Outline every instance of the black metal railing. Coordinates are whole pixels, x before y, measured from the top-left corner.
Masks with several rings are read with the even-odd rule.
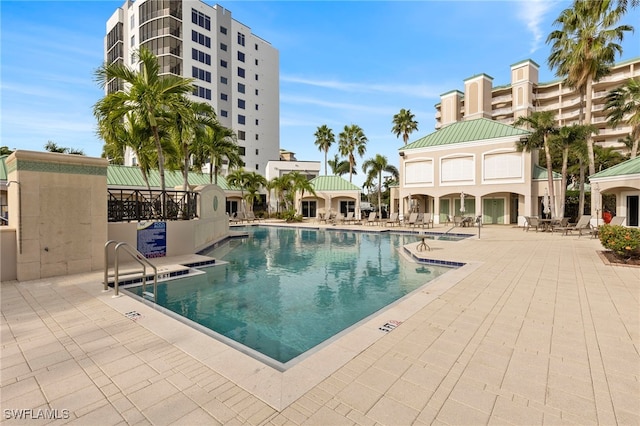
[[[119,190],[109,189],[108,194],[108,222],[123,222],[153,220],[189,220],[197,217],[197,203],[198,193],[185,191],[135,190]]]

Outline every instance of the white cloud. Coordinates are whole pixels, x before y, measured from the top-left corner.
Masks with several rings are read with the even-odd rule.
[[[551,9],[553,9],[557,1],[551,0],[525,0],[516,2],[519,8],[517,14],[517,18],[525,24],[533,37],[529,53],[533,53],[539,49],[544,41],[543,23],[547,20],[546,15]]]
[[[333,109],[339,109],[343,110],[365,112],[371,114],[380,114],[387,115],[392,111],[388,108],[372,106],[369,104],[358,104],[339,102],[333,102],[311,97],[295,96],[285,94],[281,94],[280,99],[282,103],[305,105],[311,105]]]
[[[285,83],[292,83],[318,87],[353,93],[387,93],[392,94],[405,95],[422,98],[437,98],[444,91],[438,88],[423,84],[374,84],[345,82],[334,80],[317,80],[293,76],[281,75],[281,81]]]

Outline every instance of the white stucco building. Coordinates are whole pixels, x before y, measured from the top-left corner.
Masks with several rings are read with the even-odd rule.
[[[127,0],[107,21],[104,51],[106,63],[121,63],[135,68],[133,52],[141,47],[146,47],[158,57],[161,73],[178,75],[194,79],[195,89],[192,100],[208,102],[214,107],[221,125],[235,130],[246,170],[264,174],[268,160],[279,159],[279,52],[268,42],[252,33],[250,27],[232,18],[231,12],[219,5],[211,6],[200,0]],[[107,85],[107,93],[119,90],[116,80]],[[128,153],[125,164],[131,166],[134,162],[132,153]]]

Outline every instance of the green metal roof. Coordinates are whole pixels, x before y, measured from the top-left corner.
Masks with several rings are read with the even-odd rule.
[[[521,129],[484,118],[481,118],[472,120],[456,122],[449,125],[407,145],[400,149],[400,151],[434,146],[446,145],[466,142],[499,138],[512,136],[527,135],[531,133],[527,130]]]
[[[146,188],[140,168],[116,165],[109,165],[107,169],[107,186],[137,187]],[[182,186],[184,181],[181,171],[165,170],[165,184],[166,188],[172,188]],[[194,172],[190,172],[188,178],[189,185],[206,185],[210,184],[208,174]],[[160,188],[160,179],[158,170],[150,170],[148,176],[149,183],[152,188]],[[218,176],[218,185],[224,190],[234,190],[235,188],[230,187],[224,177]]]
[[[356,185],[339,176],[319,176],[311,180],[310,182],[316,192],[319,191],[342,191],[353,190],[360,191],[360,188]]]
[[[547,179],[548,175],[546,168],[539,165],[534,164],[533,166],[532,173],[532,178],[535,180],[545,180]],[[553,176],[553,179],[561,179],[561,174],[556,172],[552,172]]]
[[[8,155],[4,155],[0,156],[0,180],[5,180],[6,182],[8,175],[5,162]]]
[[[590,179],[594,179],[619,176],[628,175],[640,174],[640,157],[636,157],[636,158],[628,160],[606,169],[596,173],[588,178]]]

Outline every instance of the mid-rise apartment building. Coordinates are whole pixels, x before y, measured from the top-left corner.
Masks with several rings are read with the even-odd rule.
[[[511,65],[511,84],[493,87],[493,78],[485,74],[476,75],[464,80],[464,92],[455,90],[441,94],[441,102],[436,105],[436,130],[453,123],[478,118],[487,118],[510,126],[519,116],[526,116],[533,111],[554,111],[560,125],[579,124],[580,97],[576,90],[569,87],[561,80],[544,83],[539,82],[539,65],[532,60],[525,60]],[[609,91],[620,86],[632,78],[640,78],[640,57],[618,63],[613,66],[610,74],[592,85],[592,123],[600,131],[592,138],[603,147],[612,146],[619,147],[623,145],[617,141],[632,132],[630,126],[621,124],[615,128],[611,128],[606,119],[605,98]]]
[[[194,79],[193,101],[209,102],[214,108],[221,124],[234,130],[237,135],[243,161],[247,170],[257,172],[264,175],[268,160],[279,160],[279,52],[268,42],[253,34],[250,27],[232,18],[231,12],[218,5],[211,6],[200,0],[128,0],[107,20],[104,52],[106,63],[119,63],[136,68],[134,52],[141,47],[146,47],[158,57],[161,74],[171,74]],[[121,89],[116,80],[107,85],[107,93]],[[136,164],[132,153],[126,153],[125,165]]]

